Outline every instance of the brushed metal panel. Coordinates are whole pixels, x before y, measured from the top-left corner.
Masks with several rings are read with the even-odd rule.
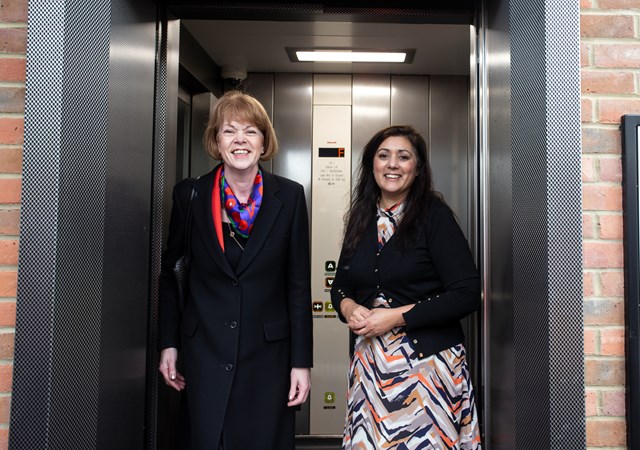
[[[190,134],[189,140],[190,166],[189,177],[197,177],[205,174],[212,170],[219,161],[213,160],[205,150],[203,138],[210,113],[210,104],[215,101],[215,97],[209,92],[204,93],[191,95],[190,112],[190,116],[187,120],[186,124]]]
[[[311,215],[312,117],[312,74],[274,74],[273,81],[273,121],[279,141],[280,150],[272,162],[273,173],[289,178],[303,185],[308,211]],[[296,412],[295,427],[296,435],[308,435],[310,430],[310,401],[306,401]]]
[[[156,47],[156,6],[150,1],[111,0],[110,5],[111,28],[109,69],[108,146],[106,156],[106,173],[103,275],[100,333],[100,386],[97,449],[139,449],[144,443],[147,326],[149,291],[150,215],[152,185]],[[68,449],[69,434],[60,439]],[[71,338],[77,342],[77,334]]]
[[[423,136],[426,141],[429,142],[429,78],[424,76],[391,76],[391,125],[399,125],[406,124],[413,125]]]
[[[482,270],[484,295],[484,375],[484,398],[482,403],[485,445],[492,450],[511,450],[516,448],[515,435],[515,413],[513,300],[512,197],[511,114],[511,94],[509,32],[509,4],[504,2],[484,2],[480,19],[479,42],[480,80],[479,99],[480,143],[479,147],[481,194],[480,205]]]
[[[312,98],[313,80],[311,74],[276,74],[274,80],[274,111],[273,120],[280,146],[280,151],[273,160],[273,172],[298,182],[304,186],[308,210],[311,214],[312,123]]]
[[[274,110],[274,74],[249,74],[244,83],[244,90],[258,99],[264,107],[273,124]],[[269,161],[261,161],[260,163],[267,171],[273,171],[272,160]]]
[[[271,120],[273,121],[274,105],[274,74],[249,73],[247,78],[243,83],[243,90],[247,93],[253,96],[261,102]]]
[[[150,257],[151,261],[150,273],[153,281],[159,279],[162,251],[164,247],[169,226],[169,220],[172,203],[172,190],[177,178],[182,179],[188,167],[188,145],[184,145],[184,135],[188,135],[188,128],[183,126],[184,118],[182,108],[189,108],[190,96],[179,88],[179,56],[180,24],[178,20],[163,20],[158,23],[158,69],[156,73],[156,95],[155,140],[153,178],[153,191],[151,205],[152,220]],[[174,449],[177,445],[177,427],[180,395],[165,384],[156,368],[159,366],[159,352],[147,351],[147,399],[145,433],[145,450],[165,450]],[[158,313],[159,287],[156,281],[150,284],[150,292],[148,342],[155,344],[158,340]],[[178,164],[178,158],[183,160]]]
[[[314,74],[313,105],[351,105],[352,101],[352,94],[351,90],[352,82],[352,75],[338,75]]]
[[[374,75],[358,74],[353,76],[352,135],[352,179],[355,183],[363,149],[366,144],[376,132],[390,125],[391,115],[391,83],[389,75]]]
[[[430,76],[430,135],[429,143],[431,164],[435,189],[442,193],[447,203],[456,214],[461,227],[469,238],[469,186],[474,180],[470,178],[469,165],[469,140],[468,136],[469,126],[469,77],[455,76]]]
[[[430,158],[435,189],[443,194],[445,200],[455,213],[461,228],[468,240],[471,249],[477,261],[474,226],[477,220],[475,215],[476,199],[474,195],[476,178],[474,173],[476,152],[470,143],[470,101],[469,78],[465,76],[433,76],[429,78],[430,98],[430,139],[428,143],[430,151]],[[465,345],[467,352],[467,360],[472,373],[472,380],[478,401],[481,407],[480,394],[482,383],[478,365],[483,361],[479,354],[480,338],[478,331],[481,327],[480,317],[477,313],[461,319],[465,335]]]

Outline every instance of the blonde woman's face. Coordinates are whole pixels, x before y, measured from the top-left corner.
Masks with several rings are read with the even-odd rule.
[[[261,131],[253,124],[248,122],[233,120],[225,120],[220,128],[216,137],[217,145],[226,168],[241,172],[253,170],[257,167],[264,145],[264,137]]]

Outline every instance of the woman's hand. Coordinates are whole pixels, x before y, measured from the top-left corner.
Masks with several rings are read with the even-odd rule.
[[[351,325],[360,322],[370,316],[371,310],[361,305],[357,304],[354,300],[349,298],[344,298],[340,304],[340,308],[342,315],[346,318],[348,326],[351,328]]]
[[[179,391],[183,390],[186,385],[184,377],[176,370],[176,364],[178,356],[178,352],[176,348],[171,347],[162,350],[160,357],[159,370],[163,376],[166,384],[171,387]]]
[[[290,376],[291,383],[287,405],[291,407],[299,405],[305,402],[310,390],[310,368],[292,368]]]
[[[375,308],[371,310],[369,315],[365,319],[353,323],[349,322],[349,327],[355,334],[367,337],[373,337],[381,335],[396,327],[405,325],[403,314],[412,308],[413,304],[396,308]]]

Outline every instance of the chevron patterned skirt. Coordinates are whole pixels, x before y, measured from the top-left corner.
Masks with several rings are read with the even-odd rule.
[[[427,449],[432,450],[458,449],[463,450],[481,450],[481,442],[474,393],[466,360],[464,346],[460,344],[424,359],[419,359],[412,348],[403,326],[391,330],[384,335],[373,338],[358,337],[349,372],[349,387],[347,395],[347,413],[342,448],[346,450],[384,449],[407,450]],[[376,300],[378,307],[389,307],[382,297]]]

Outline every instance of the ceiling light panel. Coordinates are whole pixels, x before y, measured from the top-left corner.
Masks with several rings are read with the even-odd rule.
[[[413,60],[415,53],[415,49],[387,50],[377,50],[347,49],[332,49],[324,48],[320,49],[306,48],[297,48],[287,47],[286,50],[292,62],[330,62],[334,63],[338,62],[353,63],[399,63],[410,64]]]

